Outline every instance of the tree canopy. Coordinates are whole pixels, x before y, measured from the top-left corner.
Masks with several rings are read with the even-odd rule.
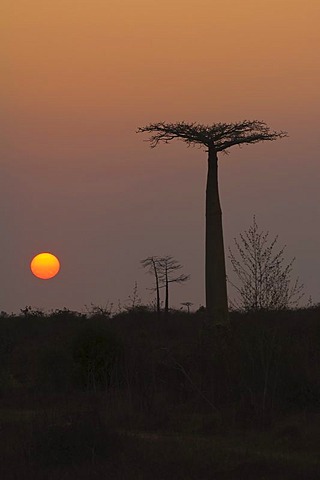
[[[169,123],[163,122],[151,123],[143,127],[138,128],[137,133],[153,133],[148,140],[153,149],[161,142],[168,143],[172,140],[178,139],[188,144],[188,146],[196,144],[201,146],[214,148],[216,152],[224,151],[225,152],[231,147],[235,145],[248,144],[252,144],[264,141],[273,141],[287,136],[287,132],[281,131],[278,132],[271,130],[265,122],[256,120],[251,121],[247,120],[243,120],[235,123],[217,123],[210,125],[183,122]]]

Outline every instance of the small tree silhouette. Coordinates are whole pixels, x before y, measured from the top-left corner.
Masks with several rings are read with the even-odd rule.
[[[175,273],[182,268],[182,265],[170,255],[161,257],[157,256],[148,257],[140,262],[144,268],[148,268],[148,273],[154,274],[155,282],[155,286],[151,289],[156,292],[157,298],[157,312],[160,313],[160,289],[163,288],[165,289],[165,313],[167,314],[169,310],[169,283],[176,283],[180,284],[186,282],[190,277],[190,275],[180,274],[175,275]]]
[[[180,274],[175,275],[176,272],[182,268],[181,264],[171,256],[166,256],[159,259],[160,274],[160,278],[162,285],[162,287],[165,288],[165,313],[167,314],[169,310],[169,283],[176,283],[181,284],[190,279],[190,275]]]
[[[264,122],[255,120],[251,121],[245,120],[237,123],[218,123],[211,125],[205,125],[185,122],[171,123],[160,122],[151,124],[138,128],[137,133],[147,132],[152,134],[149,141],[152,148],[156,147],[160,142],[168,143],[176,139],[183,141],[188,145],[197,145],[205,148],[208,153],[208,166],[206,196],[206,226],[205,259],[206,310],[209,318],[217,324],[228,324],[228,308],[225,261],[223,238],[222,215],[218,187],[218,152],[227,153],[228,149],[236,145],[253,144],[263,141],[272,141],[287,136],[286,132],[272,132]]]
[[[142,264],[143,268],[147,268],[148,273],[153,275],[155,280],[155,285],[154,289],[156,292],[156,300],[157,312],[159,317],[161,308],[160,303],[160,289],[159,268],[159,257],[155,256],[151,256],[144,259],[139,262]]]
[[[293,258],[286,266],[284,256],[285,246],[276,253],[275,249],[278,239],[278,235],[271,241],[269,241],[269,232],[260,232],[254,215],[253,223],[248,230],[240,234],[240,240],[234,239],[237,252],[237,257],[232,251],[229,246],[229,257],[233,270],[238,280],[238,285],[236,285],[229,280],[229,283],[235,288],[239,295],[239,300],[229,302],[233,307],[245,311],[273,310],[286,309],[292,307],[297,307],[299,301],[302,297],[303,284],[299,284],[298,277],[293,283],[291,279],[292,267],[295,259]]]
[[[191,302],[182,302],[181,305],[185,306],[187,309],[188,315],[190,312],[190,307],[194,304]]]

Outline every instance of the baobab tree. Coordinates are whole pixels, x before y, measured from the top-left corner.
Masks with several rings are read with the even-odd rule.
[[[157,304],[157,311],[159,316],[160,310],[160,289],[165,288],[165,307],[164,309],[166,316],[169,311],[169,284],[174,283],[181,284],[190,279],[190,275],[176,272],[182,269],[182,265],[170,255],[167,255],[162,257],[156,256],[147,257],[140,262],[144,268],[148,268],[147,272],[153,275],[155,280],[154,287],[151,289],[156,292]]]
[[[154,288],[156,292],[156,297],[157,311],[158,317],[160,314],[160,289],[159,268],[159,257],[155,256],[151,256],[144,259],[139,262],[142,264],[143,268],[148,268],[148,273],[154,275],[155,281],[155,286]]]
[[[181,270],[182,266],[179,262],[169,255],[160,258],[159,264],[160,268],[160,276],[162,285],[165,289],[165,314],[168,314],[169,308],[169,284],[173,283],[181,284],[190,279],[190,275],[186,275],[181,273],[175,273],[179,270]]]
[[[181,305],[185,306],[187,309],[188,314],[190,314],[190,308],[193,304],[194,303],[188,301],[186,302],[182,302]]]
[[[286,132],[271,131],[265,122],[256,120],[246,120],[235,123],[216,123],[212,125],[205,125],[185,122],[169,123],[162,122],[154,123],[138,128],[137,133],[152,133],[148,140],[152,149],[161,142],[166,143],[176,139],[183,141],[189,146],[194,145],[205,148],[208,155],[208,164],[206,194],[206,223],[205,246],[205,278],[206,300],[206,311],[209,318],[216,324],[228,324],[228,308],[224,246],[223,239],[222,215],[219,196],[218,183],[218,156],[220,152],[227,153],[230,148],[236,145],[253,144],[265,141],[273,141],[287,136]]]

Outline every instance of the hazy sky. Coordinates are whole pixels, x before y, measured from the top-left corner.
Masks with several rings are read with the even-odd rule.
[[[150,149],[143,136],[134,133],[138,126],[157,121],[231,122],[246,119],[265,120],[273,129],[288,130],[289,138],[269,143],[232,149],[229,156],[220,156],[219,173],[226,247],[232,244],[233,237],[250,226],[254,213],[259,225],[273,236],[279,234],[279,246],[287,244],[288,259],[296,256],[295,271],[305,285],[305,294],[320,302],[320,209],[319,205],[320,97],[320,0],[308,0],[97,0],[3,0],[2,16],[4,71],[1,123],[1,229],[0,310],[17,311],[25,306],[80,309],[89,304],[103,305],[108,301],[125,303],[137,280],[140,294],[145,302],[153,299],[147,288],[152,282],[140,267],[139,260],[150,255],[174,255],[184,266],[184,272],[191,274],[190,282],[172,290],[172,303],[178,307],[182,301],[191,301],[197,306],[204,303],[204,200],[206,173],[206,154],[203,150],[188,148],[179,142]],[[30,273],[29,262],[40,251],[51,251],[61,260],[61,273],[51,281],[38,280]]]

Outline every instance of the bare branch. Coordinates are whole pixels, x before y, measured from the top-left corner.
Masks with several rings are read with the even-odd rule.
[[[150,133],[152,134],[147,141],[149,141],[151,148],[155,148],[160,142],[167,143],[175,139],[185,142],[188,146],[197,144],[201,146],[214,148],[216,152],[225,151],[235,145],[250,144],[254,144],[263,141],[273,141],[279,138],[287,137],[287,133],[283,131],[276,132],[271,130],[265,122],[256,120],[251,121],[245,120],[243,121],[229,124],[223,123],[218,123],[211,125],[181,122],[171,123],[162,122],[154,123],[138,128],[137,133]]]
[[[238,279],[238,284],[233,283],[228,279],[229,284],[236,290],[239,296],[238,299],[231,301],[231,305],[245,311],[270,310],[286,309],[296,307],[303,295],[303,285],[299,283],[299,278],[292,283],[291,278],[293,259],[285,266],[284,251],[286,247],[282,247],[278,252],[274,251],[278,237],[276,236],[272,242],[268,241],[268,233],[260,232],[254,216],[252,226],[240,236],[240,241],[234,239],[238,256],[235,255],[230,248],[228,257],[231,263],[234,272]]]

